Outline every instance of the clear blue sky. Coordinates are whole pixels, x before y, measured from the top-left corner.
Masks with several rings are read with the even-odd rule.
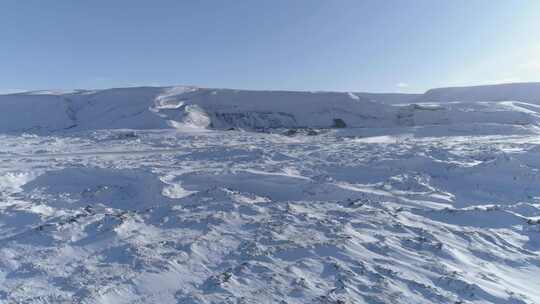
[[[187,84],[200,86],[257,89],[271,89],[420,92],[431,87],[519,81],[540,81],[540,0],[411,0],[407,1],[317,0],[157,0],[153,1],[131,0],[24,0],[1,0],[0,5],[0,93],[16,90],[93,88],[145,85]]]

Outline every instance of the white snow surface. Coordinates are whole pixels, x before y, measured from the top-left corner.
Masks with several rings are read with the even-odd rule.
[[[412,303],[540,303],[540,133],[537,104],[521,100],[432,100],[399,106],[368,100],[365,95],[352,93],[246,91],[184,87],[115,89],[61,93],[44,91],[0,96],[0,303]],[[347,128],[338,128],[334,119],[342,119]]]

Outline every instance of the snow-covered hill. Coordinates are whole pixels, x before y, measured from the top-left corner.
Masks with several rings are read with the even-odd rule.
[[[42,133],[51,132],[125,128],[130,129],[158,129],[190,126],[194,127],[224,129],[237,127],[250,129],[288,127],[317,127],[326,128],[336,125],[336,119],[344,120],[348,126],[381,126],[392,122],[392,108],[346,93],[263,91],[245,91],[221,89],[203,89],[187,87],[169,87],[167,88],[133,88],[75,92],[66,94],[42,93],[17,94],[0,96],[0,132],[35,132]]]
[[[334,304],[371,303],[459,303],[540,304],[540,155],[539,106],[531,101],[441,99],[398,106],[360,94],[309,92],[265,92],[185,87],[146,88],[66,92],[38,92],[0,96],[0,303],[75,303],[94,304],[117,303],[330,303]]]
[[[389,93],[372,93],[364,92],[356,93],[355,91],[355,95],[373,101],[385,104],[406,104],[414,102],[418,98],[423,94]]]
[[[418,102],[438,103],[436,106],[424,105],[393,106],[388,103],[410,103],[412,96],[396,94],[339,93],[329,92],[252,91],[223,89],[207,89],[191,87],[145,87],[62,93],[48,92],[33,92],[0,96],[0,133],[16,133],[27,132],[40,134],[107,129],[148,129],[187,128],[224,129],[239,128],[249,130],[287,128],[383,127],[393,127],[434,124],[492,123],[505,124],[537,124],[539,107],[526,101],[534,101],[535,91],[527,94],[529,88],[537,88],[533,83],[529,85],[511,85],[510,90],[506,87],[461,88],[432,90],[414,100]],[[449,104],[450,100],[462,102]],[[485,101],[498,101],[489,103]]]
[[[413,101],[415,102],[442,102],[465,101],[471,102],[484,101],[517,101],[538,104],[540,103],[540,83],[511,83],[509,84],[487,85],[481,86],[459,87],[440,88],[429,90],[424,94]]]

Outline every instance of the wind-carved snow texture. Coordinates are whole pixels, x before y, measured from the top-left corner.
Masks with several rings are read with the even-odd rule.
[[[540,303],[540,142],[535,104],[524,102],[444,102],[395,107],[367,101],[353,94],[327,93],[306,110],[303,117],[304,107],[320,93],[294,93],[290,99],[280,99],[286,93],[262,93],[261,102],[255,93],[178,87],[127,89],[54,95],[50,93],[20,95],[11,103],[1,96],[2,113],[0,143],[0,303],[416,303]],[[323,105],[325,97],[353,106],[356,101],[371,111],[336,114],[339,107]],[[335,118],[342,119],[348,127],[335,129]],[[5,120],[27,114],[27,121]],[[355,128],[369,122],[372,127]],[[229,99],[214,100],[221,94]],[[323,107],[335,112],[319,112]]]

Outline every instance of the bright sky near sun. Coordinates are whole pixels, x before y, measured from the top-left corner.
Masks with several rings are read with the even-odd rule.
[[[123,86],[184,84],[211,87],[258,89],[421,92],[432,87],[509,82],[540,81],[540,1],[534,0],[451,0],[444,1],[422,0],[399,1],[323,0],[212,0],[159,0],[153,1],[131,0],[58,0],[52,1],[30,0],[1,0],[0,5],[0,92],[42,89],[102,88]]]

